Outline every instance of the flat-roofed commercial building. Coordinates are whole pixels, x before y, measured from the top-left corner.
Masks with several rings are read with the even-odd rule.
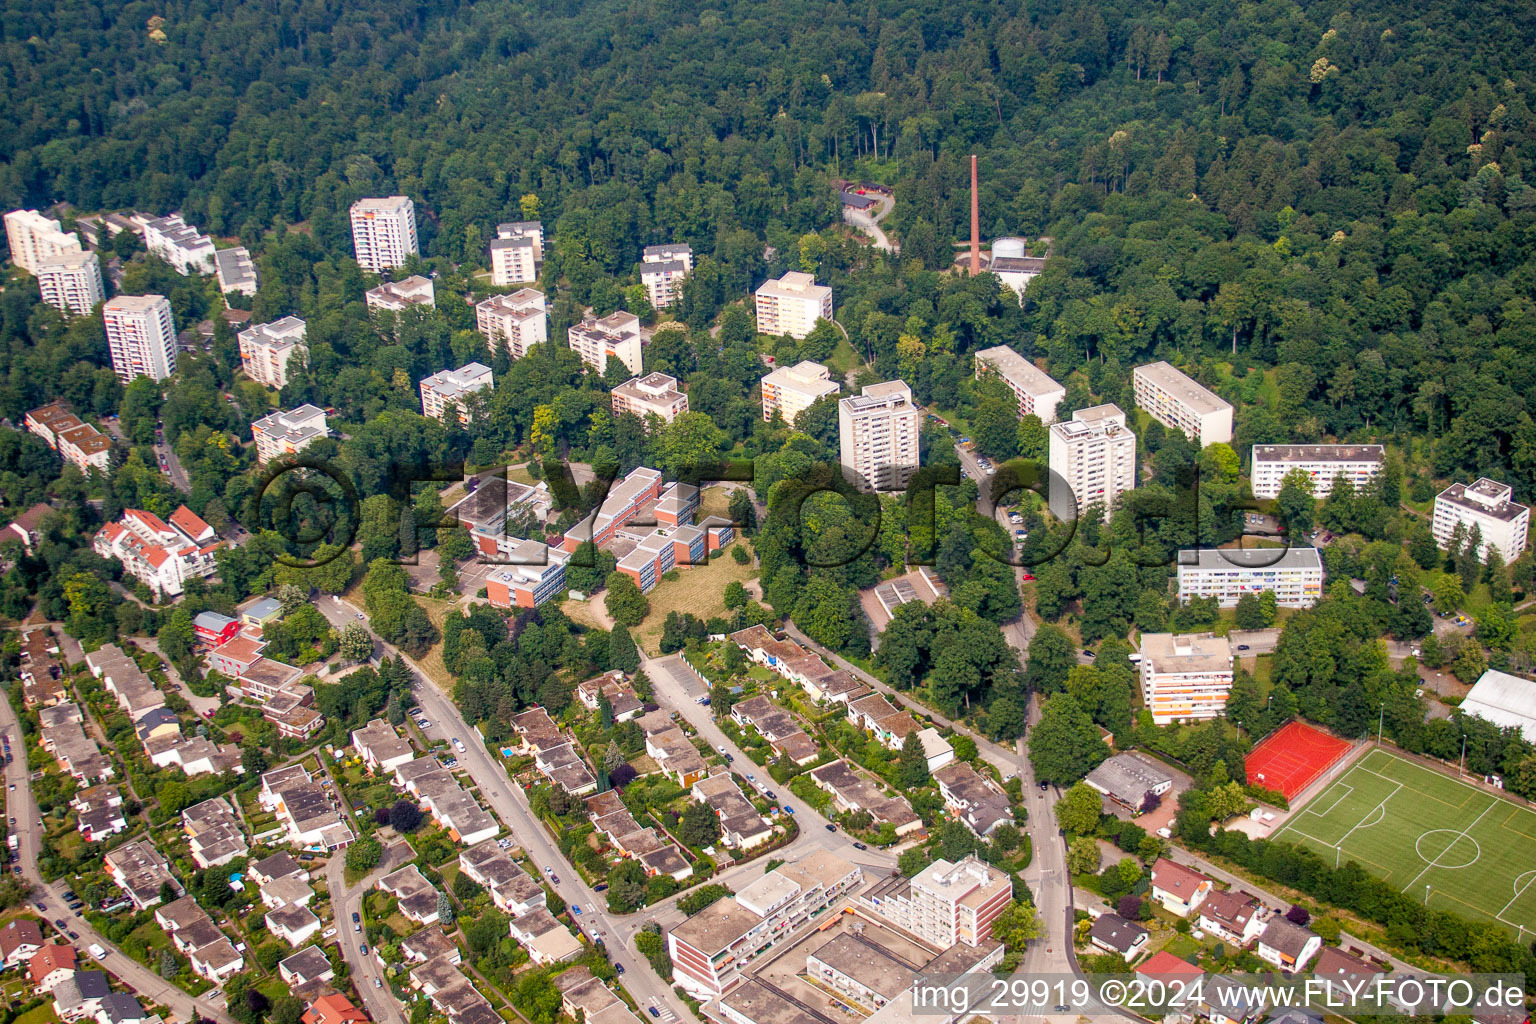
[[[1312,495],[1320,500],[1330,494],[1336,479],[1342,477],[1350,482],[1357,491],[1368,485],[1381,471],[1384,461],[1384,448],[1380,445],[1278,445],[1253,445],[1252,452],[1251,481],[1255,497],[1267,500],[1277,498],[1285,477],[1294,471],[1301,470],[1312,483]]]
[[[494,295],[476,305],[477,327],[493,353],[499,348],[505,348],[511,359],[523,358],[533,346],[547,341],[548,322],[545,294],[531,288],[524,288],[509,294]]]
[[[379,273],[404,263],[407,257],[419,251],[414,205],[409,197],[398,195],[389,197],[360,199],[351,206],[350,215],[356,259],[363,269]]]
[[[1151,712],[1155,724],[1215,718],[1223,713],[1233,682],[1233,666],[1230,642],[1226,637],[1189,634],[1151,633],[1142,635],[1140,677],[1144,705]]]
[[[1133,372],[1133,388],[1136,404],[1165,426],[1182,430],[1199,448],[1214,443],[1230,443],[1233,430],[1233,409],[1231,405],[1164,360],[1136,367]]]
[[[640,277],[652,307],[658,310],[669,308],[675,303],[682,280],[692,269],[693,259],[691,248],[685,244],[670,244],[647,247],[643,250]]]
[[[33,269],[38,281],[43,301],[70,316],[89,315],[104,298],[104,287],[99,258],[95,252],[73,251],[41,257]]]
[[[791,366],[778,367],[760,380],[764,421],[771,421],[775,412],[779,413],[786,424],[793,425],[797,416],[819,399],[839,392],[840,384],[832,379],[830,370],[821,364],[806,360]]]
[[[323,410],[311,404],[306,404],[287,411],[276,411],[252,423],[252,432],[258,455],[258,462],[262,464],[284,455],[294,455],[315,442],[328,436],[326,416]]]
[[[1065,396],[1065,389],[1023,356],[1009,347],[1000,345],[977,352],[975,356],[975,371],[978,379],[988,372],[994,374],[1005,383],[1015,397],[1017,404],[1017,414],[1020,419],[1032,414],[1048,425],[1056,421],[1059,403]]]
[[[309,352],[305,344],[306,324],[302,319],[290,315],[270,323],[256,325],[241,332],[238,336],[242,367],[249,378],[266,386],[279,389],[287,385],[289,362],[297,357],[302,366]]]
[[[450,405],[457,407],[457,419],[462,424],[468,424],[473,416],[468,407],[468,396],[476,392],[493,389],[493,375],[490,368],[477,362],[472,362],[455,370],[444,370],[423,379],[420,384],[423,412],[424,416],[442,421]]]
[[[431,279],[420,275],[414,275],[397,282],[386,282],[365,292],[365,301],[370,312],[400,313],[413,306],[420,305],[435,309],[435,289]]]
[[[140,376],[147,376],[158,382],[175,373],[177,358],[176,336],[170,303],[164,296],[151,294],[140,296],[119,295],[106,302],[103,308],[104,323],[114,370],[125,385]]]
[[[601,319],[588,316],[579,324],[568,328],[568,344],[583,360],[600,374],[607,375],[609,360],[616,359],[624,364],[631,374],[638,376],[642,373],[642,338],[639,318],[630,313],[619,311]]]
[[[1058,420],[1049,426],[1049,467],[1053,478],[1050,485],[1050,506],[1054,515],[1063,520],[1074,518],[1093,504],[1112,508],[1121,494],[1135,487],[1137,436],[1127,427],[1125,414],[1113,403],[1075,411],[1071,420]],[[1058,479],[1070,490],[1071,502],[1066,493],[1059,493]]]
[[[1178,596],[1181,603],[1197,598],[1215,597],[1220,607],[1234,607],[1243,595],[1274,592],[1279,608],[1310,608],[1321,598],[1324,573],[1320,554],[1316,548],[1308,548],[1200,549],[1179,551],[1177,566]]]
[[[1436,496],[1431,529],[1437,543],[1442,549],[1448,548],[1459,524],[1467,540],[1475,528],[1480,535],[1477,558],[1485,560],[1490,547],[1497,550],[1506,563],[1514,561],[1527,546],[1530,516],[1530,507],[1512,501],[1511,486],[1485,477],[1470,485],[1455,482]]]
[[[612,411],[616,414],[630,413],[643,419],[654,414],[669,423],[689,410],[687,395],[679,390],[677,378],[658,372],[653,372],[643,377],[635,377],[615,387],[611,393]]]
[[[861,492],[903,491],[918,467],[921,410],[913,403],[911,389],[904,381],[896,380],[866,386],[859,395],[843,398],[839,403],[840,460],[844,477]]]
[[[779,279],[766,281],[754,294],[758,333],[779,336],[785,335],[803,340],[815,326],[818,319],[832,320],[833,316],[832,288],[815,284],[813,274],[791,271]]]
[[[489,243],[492,283],[499,286],[537,282],[543,260],[544,233],[540,221],[502,223],[497,226],[497,238]]]

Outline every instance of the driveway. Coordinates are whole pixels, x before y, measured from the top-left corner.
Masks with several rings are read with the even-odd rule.
[[[884,195],[876,195],[877,205],[870,210],[860,211],[847,207],[843,207],[843,216],[844,220],[870,236],[874,247],[887,252],[899,253],[899,246],[892,243],[880,225],[894,207],[894,197]]]

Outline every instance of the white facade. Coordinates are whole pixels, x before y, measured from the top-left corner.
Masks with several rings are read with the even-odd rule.
[[[807,359],[793,366],[780,366],[760,380],[764,421],[771,421],[774,413],[778,411],[786,424],[793,424],[797,416],[821,398],[840,392],[840,384],[832,379],[829,368]]]
[[[155,593],[172,596],[182,593],[189,578],[210,576],[216,569],[214,553],[221,546],[210,527],[183,505],[173,514],[169,523],[146,511],[127,508],[118,522],[106,524],[95,536],[92,548],[103,558],[120,562],[125,572],[141,580]]]
[[[643,250],[640,278],[652,307],[658,310],[670,308],[677,299],[682,280],[693,268],[693,259],[690,247],[684,244],[649,246]]]
[[[1000,345],[977,352],[975,356],[975,370],[978,380],[984,373],[991,372],[1004,382],[1014,395],[1018,405],[1017,415],[1021,419],[1032,414],[1048,425],[1056,421],[1059,403],[1065,396],[1065,389],[1023,356],[1009,347]]]
[[[356,259],[363,269],[379,273],[404,263],[407,257],[419,251],[414,205],[411,199],[405,196],[393,196],[385,198],[371,198],[359,200],[352,205],[350,213]]]
[[[284,455],[296,454],[315,442],[328,436],[326,416],[323,410],[311,404],[306,404],[291,410],[274,412],[252,423],[252,434],[258,453],[258,462],[262,464]]]
[[[421,380],[420,387],[424,416],[442,421],[449,405],[456,405],[458,409],[458,421],[462,424],[470,423],[471,415],[467,407],[467,396],[474,392],[493,389],[493,376],[490,368],[477,362],[472,362],[456,370],[445,370]]]
[[[659,372],[653,372],[643,377],[636,377],[614,388],[611,393],[611,403],[614,414],[629,413],[644,419],[654,414],[669,423],[689,410],[687,395],[681,391],[676,378]]]
[[[1461,524],[1466,540],[1475,528],[1481,536],[1476,557],[1485,561],[1489,548],[1497,549],[1506,563],[1514,561],[1528,544],[1530,507],[1512,501],[1512,487],[1485,477],[1472,484],[1454,483],[1436,496],[1431,530],[1437,543],[1442,549],[1448,548],[1457,525]]]
[[[365,301],[370,312],[400,313],[412,306],[420,304],[435,309],[435,290],[431,279],[417,274],[396,282],[387,282],[365,292]]]
[[[639,318],[630,313],[619,311],[600,319],[587,317],[579,324],[568,329],[568,344],[583,360],[600,374],[607,374],[609,359],[616,359],[624,364],[632,375],[639,376],[642,372],[642,338]]]
[[[896,380],[865,387],[860,395],[844,398],[839,403],[840,460],[844,477],[862,492],[900,491],[905,488],[918,467],[921,411],[913,402],[910,388],[904,381]]]
[[[545,294],[531,288],[524,288],[510,294],[494,295],[476,305],[477,328],[486,339],[488,348],[493,352],[500,347],[505,347],[511,359],[523,358],[533,346],[547,341],[548,322]]]
[[[259,277],[255,266],[247,249],[243,247],[215,251],[214,256],[215,271],[221,292],[253,296],[259,288]]]
[[[1267,500],[1277,498],[1285,476],[1296,470],[1304,472],[1312,483],[1312,495],[1322,500],[1330,494],[1336,479],[1342,476],[1358,491],[1367,486],[1381,471],[1384,460],[1384,448],[1379,445],[1254,445],[1252,451],[1251,481],[1254,497]]]
[[[497,226],[497,239],[490,241],[489,252],[493,285],[502,286],[537,282],[543,260],[544,233],[540,221],[504,223]]]
[[[1000,237],[993,241],[986,269],[998,276],[1002,283],[1015,293],[1021,306],[1027,285],[1044,270],[1045,259],[1028,256],[1026,239],[1014,237]]]
[[[814,275],[792,271],[777,280],[768,280],[754,292],[758,333],[778,336],[785,335],[798,339],[804,339],[815,326],[817,319],[833,319],[832,288],[815,284]]]
[[[1172,722],[1215,718],[1223,713],[1234,678],[1231,648],[1228,638],[1205,635],[1177,635],[1166,632],[1142,635],[1140,678],[1144,705],[1152,714],[1155,725],[1164,725]]]
[[[1135,367],[1133,374],[1133,387],[1136,404],[1165,426],[1182,430],[1199,448],[1214,443],[1228,443],[1232,440],[1233,410],[1231,405],[1165,361]]]
[[[1179,551],[1177,567],[1178,596],[1181,603],[1196,598],[1215,597],[1220,607],[1234,607],[1244,594],[1275,593],[1278,607],[1297,609],[1311,607],[1321,599],[1324,573],[1318,549],[1310,548],[1201,549]]]
[[[40,261],[45,258],[81,252],[79,237],[73,232],[64,232],[59,221],[45,216],[34,210],[15,210],[6,214],[4,219],[11,259],[15,265],[35,274]]]
[[[1488,721],[1501,728],[1518,728],[1526,742],[1536,744],[1536,681],[1501,671],[1490,669],[1482,674],[1460,704],[1462,712]]]
[[[1058,420],[1049,426],[1050,508],[1062,520],[1072,519],[1094,504],[1112,508],[1121,494],[1136,487],[1136,435],[1127,427],[1125,414],[1113,403],[1076,411],[1071,420]],[[1059,480],[1071,493],[1060,493]]]
[[[986,945],[992,940],[991,925],[1013,901],[1012,882],[1007,873],[980,860],[973,854],[956,863],[941,859],[935,860],[910,880],[910,884],[878,885],[861,895],[860,901],[885,919],[941,950],[961,943],[974,947]]]
[[[213,273],[215,268],[215,248],[211,237],[199,233],[185,222],[179,214],[167,217],[146,219],[143,226],[143,239],[148,250],[168,263],[183,275]]]
[[[124,385],[142,375],[157,381],[163,380],[175,372],[177,357],[176,338],[170,303],[161,295],[120,296],[107,301],[103,307],[104,323],[114,369]]]
[[[104,285],[98,256],[95,252],[77,251],[42,257],[32,269],[37,277],[43,301],[69,315],[89,315],[104,298]]]
[[[287,385],[289,362],[297,356],[300,365],[304,364],[308,351],[305,345],[306,323],[293,315],[276,321],[251,327],[238,335],[239,346],[244,372],[253,380],[269,387],[280,389]]]

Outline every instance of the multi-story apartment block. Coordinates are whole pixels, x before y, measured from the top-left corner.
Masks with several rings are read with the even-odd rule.
[[[110,467],[110,439],[68,411],[61,401],[27,412],[25,419],[26,428],[44,440],[67,461],[86,473],[94,469],[105,473]]]
[[[547,341],[548,323],[545,294],[532,288],[524,288],[512,293],[495,295],[476,305],[477,327],[486,340],[488,347],[493,353],[503,346],[511,359],[523,358],[533,346]]]
[[[1465,539],[1469,541],[1475,529],[1479,536],[1477,558],[1486,559],[1489,548],[1497,550],[1506,563],[1514,561],[1524,550],[1528,541],[1530,508],[1512,501],[1512,487],[1485,477],[1470,485],[1455,482],[1436,496],[1431,531],[1442,550],[1449,547],[1457,526],[1461,526]]]
[[[807,360],[791,366],[778,367],[760,380],[763,415],[764,421],[771,421],[776,411],[787,424],[793,424],[797,416],[819,399],[840,392],[840,383],[831,379],[831,371],[821,364]]]
[[[1384,463],[1384,448],[1380,445],[1290,445],[1276,444],[1272,445],[1253,445],[1251,479],[1254,496],[1261,499],[1277,499],[1285,477],[1300,469],[1312,483],[1312,495],[1320,500],[1330,494],[1336,480],[1341,477],[1350,482],[1358,492],[1379,475]]]
[[[216,251],[214,255],[214,266],[221,293],[235,293],[247,296],[253,296],[259,288],[259,275],[248,250],[242,246]]]
[[[779,279],[766,282],[754,292],[758,333],[778,336],[784,335],[803,340],[821,319],[831,320],[833,316],[832,288],[815,284],[813,274],[790,271]]]
[[[992,942],[991,925],[1013,901],[1011,876],[971,854],[957,863],[938,858],[910,880],[896,876],[859,895],[860,905],[942,951],[961,943],[975,948]]]
[[[1177,564],[1178,598],[1183,603],[1195,598],[1215,597],[1220,607],[1234,607],[1245,594],[1274,593],[1279,608],[1310,608],[1321,598],[1324,574],[1322,562],[1317,548],[1308,548],[1200,549],[1179,551]]]
[[[689,410],[687,395],[679,390],[677,378],[658,372],[654,372],[641,377],[635,377],[615,387],[610,394],[613,414],[629,413],[644,419],[649,416],[657,416],[669,423]]]
[[[676,926],[668,933],[668,948],[680,986],[699,998],[717,997],[743,978],[743,968],[769,954],[806,923],[836,909],[834,905],[864,881],[861,868],[826,850],[817,850],[800,860],[777,868]]]
[[[125,385],[140,376],[147,376],[156,381],[164,380],[175,372],[177,360],[176,336],[170,303],[164,296],[151,294],[142,296],[116,296],[103,305],[104,323],[114,370]]]
[[[503,223],[497,226],[497,238],[489,243],[492,283],[499,286],[537,282],[542,265],[544,236],[542,224],[536,221]]]
[[[693,259],[691,248],[685,244],[671,244],[646,247],[643,251],[640,278],[652,307],[658,310],[670,308],[676,301],[682,280],[693,268]]]
[[[176,596],[184,591],[186,579],[210,576],[216,569],[214,554],[221,545],[212,528],[184,505],[171,515],[170,523],[147,511],[127,508],[119,522],[106,524],[96,535],[92,548],[103,558],[119,561],[125,572],[141,580],[158,595]]]
[[[302,367],[309,353],[305,344],[306,322],[295,316],[286,316],[274,322],[256,325],[241,332],[238,337],[243,369],[252,380],[272,388],[280,389],[287,385],[289,362],[297,357]]]
[[[46,258],[80,252],[82,248],[78,236],[73,232],[64,232],[59,221],[45,216],[34,210],[15,210],[6,214],[4,220],[12,263],[35,274],[40,261]]]
[[[1050,507],[1058,519],[1071,519],[1093,505],[1103,505],[1108,511],[1124,492],[1135,488],[1137,436],[1127,427],[1125,414],[1113,403],[1075,411],[1071,420],[1058,420],[1049,426]],[[1066,492],[1059,494],[1058,480],[1070,490],[1071,503]]]
[[[305,404],[291,410],[273,412],[252,423],[251,427],[258,454],[258,462],[263,464],[285,455],[294,455],[315,442],[329,435],[325,412],[312,404]]]
[[[163,259],[183,275],[213,273],[215,268],[215,248],[211,237],[199,233],[185,222],[179,214],[167,217],[146,219],[143,225],[143,240],[148,251]]]
[[[379,273],[404,263],[407,257],[419,251],[414,205],[409,197],[399,195],[383,198],[368,198],[359,200],[352,205],[350,213],[356,260],[363,269]]]
[[[1230,642],[1227,638],[1203,634],[1179,635],[1167,633],[1142,634],[1140,676],[1144,705],[1152,714],[1155,724],[1164,725],[1173,722],[1215,718],[1223,713],[1232,686],[1234,674]]]
[[[840,459],[844,478],[863,492],[900,491],[906,487],[919,463],[919,442],[921,411],[913,402],[910,388],[904,381],[894,380],[865,387],[859,395],[843,398],[839,403]]]
[[[105,296],[99,258],[95,252],[77,251],[42,257],[38,260],[33,269],[38,281],[43,301],[69,315],[90,315]]]
[[[370,312],[400,313],[413,306],[420,305],[435,309],[435,288],[430,278],[414,275],[397,282],[387,282],[365,292],[366,305]]]
[[[1065,389],[1018,352],[1006,346],[999,345],[977,352],[975,356],[975,372],[978,379],[988,373],[994,374],[1005,383],[1017,400],[1017,414],[1020,419],[1032,414],[1048,425],[1056,421],[1059,403],[1065,396]]]
[[[1231,405],[1165,361],[1154,363],[1136,367],[1133,372],[1133,390],[1136,404],[1165,426],[1182,430],[1199,448],[1214,443],[1228,443],[1232,440],[1233,410]]]
[[[442,421],[450,405],[457,407],[457,419],[462,424],[468,424],[472,417],[469,407],[468,396],[475,392],[492,389],[494,385],[491,368],[475,361],[455,370],[444,370],[421,380],[420,389],[424,416]]]
[[[642,339],[639,318],[630,313],[619,311],[600,319],[588,316],[579,324],[568,329],[568,342],[571,349],[600,374],[607,374],[609,359],[617,359],[635,376],[642,374]]]

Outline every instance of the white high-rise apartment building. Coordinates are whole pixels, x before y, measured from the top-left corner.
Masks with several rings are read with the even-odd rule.
[[[503,223],[497,226],[497,238],[489,243],[489,252],[493,285],[504,286],[537,282],[543,261],[544,232],[540,221]]]
[[[978,379],[990,371],[1003,381],[1014,395],[1018,404],[1018,417],[1022,420],[1025,416],[1034,414],[1047,426],[1055,421],[1059,404],[1065,396],[1065,389],[1018,352],[1006,346],[1001,345],[976,352],[975,357],[975,372]]]
[[[676,300],[682,279],[691,271],[693,264],[691,249],[687,244],[672,244],[646,247],[643,251],[640,278],[652,307],[658,310],[670,308]]]
[[[157,381],[163,380],[175,372],[177,359],[176,337],[171,308],[167,299],[162,295],[120,296],[106,302],[103,307],[104,324],[114,369],[124,385],[142,375]]]
[[[1286,475],[1296,470],[1302,470],[1312,482],[1312,495],[1321,500],[1329,495],[1336,479],[1342,476],[1358,491],[1368,485],[1380,473],[1384,463],[1384,448],[1380,445],[1293,445],[1253,445],[1251,479],[1254,496],[1261,499],[1277,498]]]
[[[677,378],[658,372],[653,372],[643,377],[636,377],[613,388],[611,395],[611,404],[614,414],[629,413],[644,419],[653,414],[669,423],[689,410],[687,395],[679,390]]]
[[[1173,722],[1216,718],[1223,713],[1232,686],[1234,675],[1230,641],[1225,637],[1206,635],[1179,635],[1167,633],[1142,634],[1140,676],[1144,705],[1152,714],[1155,725],[1165,725]]]
[[[533,346],[547,341],[548,322],[545,294],[532,288],[524,288],[509,294],[494,295],[476,305],[477,326],[492,352],[504,345],[511,359],[519,359],[526,355]]]
[[[1231,405],[1165,361],[1136,367],[1133,372],[1133,389],[1136,404],[1165,426],[1182,430],[1199,448],[1214,443],[1230,443],[1233,430],[1233,409]]]
[[[4,219],[11,259],[15,265],[35,274],[39,262],[47,257],[80,252],[82,248],[78,236],[73,232],[64,232],[59,221],[45,216],[34,210],[15,210],[6,214]]]
[[[866,386],[860,395],[843,398],[839,403],[840,460],[844,477],[860,491],[899,491],[905,488],[919,465],[921,411],[913,402],[910,387],[902,379]]]
[[[807,360],[791,366],[780,366],[760,380],[764,421],[771,421],[776,410],[786,423],[792,425],[798,415],[821,398],[840,392],[840,384],[832,379],[830,370],[821,364]]]
[[[894,876],[860,894],[859,901],[866,908],[941,950],[960,944],[976,947],[992,944],[992,924],[1013,901],[1012,883],[1008,874],[971,854],[957,863],[938,858],[909,880]]]
[[[754,292],[758,333],[777,336],[786,335],[798,339],[804,339],[815,326],[817,319],[833,319],[832,291],[830,287],[817,285],[812,274],[791,271],[776,280],[768,280]]]
[[[579,324],[568,329],[568,345],[590,366],[600,374],[606,374],[609,360],[616,359],[624,364],[631,374],[638,376],[642,373],[642,339],[639,318],[630,313],[619,311],[600,319],[587,317]]]
[[[238,334],[240,353],[244,370],[251,379],[266,386],[280,389],[287,385],[289,362],[297,356],[302,366],[309,352],[305,343],[306,325],[304,321],[294,316],[287,316],[271,323],[256,325]]]
[[[420,389],[424,416],[442,421],[449,406],[456,405],[458,409],[458,419],[461,424],[469,423],[472,417],[467,405],[467,397],[473,392],[493,389],[493,376],[490,368],[478,362],[471,362],[456,370],[444,370],[421,380]]]
[[[365,292],[365,301],[370,312],[400,313],[414,305],[423,305],[435,309],[435,290],[431,279],[417,274],[395,282],[387,282]]]
[[[252,431],[258,454],[258,462],[264,464],[283,455],[296,454],[315,442],[328,436],[327,420],[323,410],[311,404],[305,404],[291,410],[274,412],[252,423]]]
[[[1514,561],[1528,544],[1530,510],[1528,506],[1513,502],[1511,486],[1486,478],[1481,478],[1472,484],[1454,483],[1437,495],[1433,509],[1432,531],[1438,545],[1443,549],[1448,548],[1456,526],[1460,524],[1468,540],[1475,527],[1481,537],[1476,557],[1485,561],[1489,547],[1496,549],[1506,563]]]
[[[215,272],[222,293],[236,293],[251,297],[256,293],[259,283],[259,275],[248,250],[242,246],[216,251],[214,255]]]
[[[143,239],[148,250],[168,263],[183,275],[213,273],[215,269],[215,247],[211,238],[198,232],[186,223],[179,214],[162,218],[148,218],[143,225]]]
[[[43,301],[69,315],[89,315],[104,298],[104,285],[98,256],[95,252],[75,251],[42,257],[36,264],[33,271],[37,277]]]
[[[358,200],[351,206],[351,222],[357,263],[364,269],[379,273],[404,263],[407,257],[419,251],[414,205],[411,199],[405,196],[393,196],[385,198],[370,198]]]
[[[1322,595],[1324,570],[1318,549],[1308,548],[1199,549],[1179,551],[1177,565],[1178,596],[1181,603],[1197,598],[1214,597],[1222,608],[1234,607],[1245,594],[1275,593],[1278,607],[1298,609],[1314,606]]]
[[[1122,493],[1136,487],[1136,435],[1127,427],[1125,414],[1113,403],[1076,411],[1071,420],[1058,420],[1049,426],[1050,507],[1054,515],[1063,520],[1075,518],[1090,506],[1098,504],[1110,510]],[[1072,502],[1057,484],[1060,479],[1070,491]]]

